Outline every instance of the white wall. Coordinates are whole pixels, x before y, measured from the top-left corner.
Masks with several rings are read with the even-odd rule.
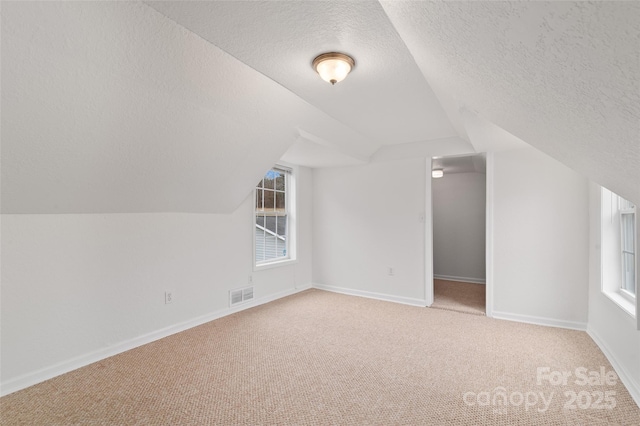
[[[601,240],[601,214],[605,213],[607,209],[601,209],[600,196],[600,187],[592,183],[589,188],[589,205],[590,219],[589,234],[590,238],[589,245],[590,262],[589,273],[589,300],[588,331],[607,356],[637,403],[640,405],[640,331],[636,331],[636,319],[625,312],[610,299],[601,292],[602,281],[611,279],[610,273],[616,274],[618,268],[612,268],[608,273],[603,270],[603,247],[606,251],[605,242]]]
[[[485,260],[486,175],[479,173],[453,173],[446,174],[441,178],[432,180],[433,201],[434,267],[434,275],[438,278],[447,278],[473,282],[485,282]]]
[[[587,181],[563,165],[533,148],[494,153],[493,211],[493,316],[584,329],[587,321],[588,293],[588,202]]]
[[[227,215],[171,213],[64,215],[2,215],[2,295],[1,306],[2,364],[1,379],[4,393],[79,366],[107,354],[138,344],[151,336],[161,337],[163,330],[207,315],[224,314],[228,309],[229,289],[247,286],[252,274],[257,299],[289,292],[311,283],[311,198],[312,174],[310,169],[300,168],[298,175],[298,262],[293,265],[256,272],[252,269],[253,195],[249,196],[235,212]],[[164,290],[174,290],[174,302],[167,306],[164,302]]]
[[[420,215],[424,213],[425,199],[425,159],[414,159],[374,163],[361,166],[314,170],[313,204],[314,208],[313,271],[313,280],[315,284],[348,291],[352,293],[372,296],[377,295],[408,303],[424,304],[425,297],[424,274],[424,223],[420,223]],[[388,275],[388,267],[394,268],[394,275]]]

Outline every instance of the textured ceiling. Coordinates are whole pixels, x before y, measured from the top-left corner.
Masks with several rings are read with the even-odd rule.
[[[459,115],[470,141],[476,152],[486,153],[487,152],[495,152],[520,148],[528,146],[525,142],[498,126],[470,111],[466,108],[462,108],[459,112]]]
[[[313,133],[318,140],[330,140],[337,152],[369,155],[376,149],[361,135],[214,46],[141,3],[115,2],[2,2],[2,213],[77,213],[171,211],[202,212],[231,212],[244,200],[261,176],[298,140],[300,127]]]
[[[244,200],[264,171],[280,158],[311,167],[337,166],[412,157],[444,156],[511,149],[528,143],[621,195],[640,204],[640,4],[636,2],[201,2],[1,2],[2,213],[182,212],[229,213]],[[309,63],[317,54],[330,50],[345,51],[356,58],[356,68],[344,82],[332,87],[314,74]]]
[[[370,1],[342,1],[313,1],[179,2],[163,1],[146,3],[162,13],[285,87],[333,117],[369,138],[376,145],[396,144],[448,137],[457,135],[442,108],[402,40],[398,35],[379,3]],[[354,57],[356,64],[354,71],[342,83],[332,86],[320,79],[310,66],[314,56],[328,51],[341,51]]]
[[[457,129],[465,120],[458,112],[461,106],[473,111],[488,121],[543,151],[582,174],[632,200],[640,200],[640,2],[406,2],[382,1],[383,7],[443,105]]]

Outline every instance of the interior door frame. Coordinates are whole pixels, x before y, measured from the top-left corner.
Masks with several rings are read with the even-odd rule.
[[[493,265],[494,205],[494,155],[491,151],[486,154],[486,189],[485,212],[486,216],[485,229],[485,280],[486,299],[485,302],[485,314],[488,318],[493,316],[493,293],[494,271]],[[425,165],[426,170],[425,183],[425,225],[424,230],[425,234],[424,238],[425,244],[425,303],[427,307],[431,306],[434,301],[434,260],[433,237],[433,215],[432,182],[431,172],[432,168],[432,158],[427,156]]]
[[[485,253],[486,261],[485,272],[486,288],[485,315],[488,317],[493,317],[493,301],[494,265],[494,240],[494,184],[495,180],[494,173],[495,172],[494,165],[494,152],[488,152],[486,155],[486,216],[485,242]]]
[[[425,280],[425,302],[427,307],[431,306],[434,301],[434,270],[433,261],[434,257],[433,246],[433,221],[432,198],[432,179],[431,175],[432,163],[432,158],[427,156],[425,166],[426,173],[425,180],[425,212],[424,229],[425,235],[424,239],[425,243],[425,260],[424,264]]]

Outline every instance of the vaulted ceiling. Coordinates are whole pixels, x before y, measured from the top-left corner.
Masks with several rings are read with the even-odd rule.
[[[345,2],[162,2],[1,2],[2,13],[2,213],[193,212],[225,213],[237,208],[266,169],[280,159],[313,167],[345,166],[417,156],[454,155],[510,149],[529,143],[598,183],[640,203],[640,4],[632,2]],[[355,57],[356,67],[344,82],[332,87],[313,73],[310,63],[317,54],[337,49]]]

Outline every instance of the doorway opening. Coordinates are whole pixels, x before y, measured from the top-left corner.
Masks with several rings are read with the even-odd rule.
[[[471,155],[433,158],[431,183],[433,230],[433,287],[434,301],[431,307],[478,315],[486,315],[486,201],[487,179],[486,154]]]

